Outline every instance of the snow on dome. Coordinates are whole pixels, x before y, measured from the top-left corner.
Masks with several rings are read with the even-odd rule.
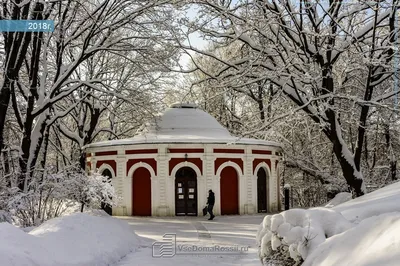
[[[166,135],[184,135],[208,137],[218,138],[225,137],[230,139],[231,135],[228,130],[223,127],[216,119],[209,114],[198,108],[197,105],[189,103],[181,103],[177,104],[174,104],[169,108],[160,116],[156,117],[147,127],[143,134]]]
[[[256,139],[243,138],[234,136],[225,128],[212,116],[201,109],[195,103],[174,103],[160,115],[153,118],[141,128],[140,132],[132,138],[118,140],[106,141],[89,144],[84,148],[95,147],[100,147],[116,145],[125,145],[149,143],[215,143],[234,144],[257,145],[283,147],[279,143]]]

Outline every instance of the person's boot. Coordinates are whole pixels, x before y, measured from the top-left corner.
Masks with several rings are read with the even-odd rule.
[[[213,220],[215,216],[213,215],[207,220]]]

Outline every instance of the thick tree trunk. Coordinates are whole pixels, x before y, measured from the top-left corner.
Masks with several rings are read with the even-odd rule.
[[[2,35],[4,39],[5,61],[6,62],[3,77],[3,84],[0,93],[0,152],[4,147],[4,131],[6,116],[11,94],[11,82],[18,81],[18,75],[24,59],[27,52],[28,46],[31,40],[31,32],[9,32]],[[29,15],[30,1],[24,4],[22,8],[19,4],[21,4],[20,0],[12,4],[8,9],[6,4],[3,6],[5,14],[10,15],[7,19],[12,19],[16,20],[23,19],[27,19]]]
[[[343,175],[354,197],[358,197],[364,195],[363,184],[363,179],[359,177],[361,177],[362,176],[360,172],[355,169],[354,164],[354,160],[351,162],[348,161],[349,158],[345,158],[341,153],[337,153],[335,149],[335,154],[339,162],[342,169]],[[340,147],[340,145],[337,146]],[[352,159],[351,157],[350,160]]]
[[[260,82],[256,85],[258,85],[258,90],[257,101],[260,114],[260,118],[263,123],[265,120],[265,114],[263,98],[264,98],[264,91],[262,82]]]
[[[328,109],[327,114],[330,121],[331,129],[327,133],[327,134],[333,145],[333,150],[336,157],[341,167],[343,175],[354,197],[359,197],[365,194],[364,187],[362,175],[360,167],[355,160],[354,156],[348,148],[341,135],[341,128],[334,111]]]
[[[86,153],[87,152],[83,151],[82,150],[81,155],[79,160],[80,168],[83,170],[85,170],[86,166]]]
[[[1,88],[0,95],[0,151],[2,151],[3,150],[5,141],[4,140],[4,131],[6,119],[7,110],[9,105],[11,92],[11,82],[10,78],[6,75],[5,74],[3,84]]]
[[[393,181],[397,180],[397,162],[395,154],[394,155],[392,144],[390,132],[390,126],[388,122],[384,127],[385,129],[385,135],[386,145],[389,163],[389,168],[391,180]]]

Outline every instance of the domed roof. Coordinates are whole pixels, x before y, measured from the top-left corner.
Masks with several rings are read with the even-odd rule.
[[[132,138],[93,143],[86,146],[86,148],[99,147],[118,145],[131,145],[149,143],[208,143],[231,144],[259,145],[266,146],[273,146],[282,147],[279,143],[262,140],[237,137],[231,135],[229,131],[220,124],[214,117],[200,109],[197,105],[188,103],[178,103],[172,105],[162,114],[153,118],[150,122],[145,124],[140,132]]]
[[[140,135],[146,135],[150,134],[159,135],[186,135],[204,137],[211,137],[215,138],[228,137],[232,137],[228,130],[223,127],[214,117],[200,109],[194,104],[184,104],[180,103],[171,105],[163,114],[157,117],[151,122],[147,124],[144,130]]]

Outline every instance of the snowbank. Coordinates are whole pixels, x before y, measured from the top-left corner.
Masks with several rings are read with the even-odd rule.
[[[365,266],[388,265],[399,265],[400,257],[400,182],[393,184],[353,200],[337,205],[338,203],[347,199],[348,195],[342,194],[335,198],[324,208],[313,208],[308,210],[296,209],[286,211],[279,214],[266,216],[258,231],[257,238],[259,245],[259,255],[264,263],[276,260],[286,263],[291,259],[289,264],[292,265],[304,261],[305,266],[330,265],[361,265]]]
[[[128,224],[124,222],[109,216],[96,215],[96,216],[85,213],[78,213],[50,220],[28,233],[23,232],[22,230],[8,223],[0,223],[0,265],[100,265],[107,265],[115,263],[128,253],[136,249],[139,241],[138,236],[134,234]]]
[[[386,266],[398,266],[400,261],[400,213],[389,213],[369,218],[364,220],[358,225],[341,234],[332,237],[328,239],[317,248],[304,262],[303,266],[316,266],[325,265],[323,266],[350,265],[377,266],[385,265]]]
[[[275,254],[280,253],[288,253],[293,260],[298,261],[304,260],[307,256],[310,253],[328,238],[350,228],[354,225],[348,221],[339,213],[331,209],[321,208],[314,208],[309,210],[295,209],[285,211],[279,214],[269,215],[265,217],[257,236],[257,241],[260,247],[259,251],[259,255],[262,260]]]
[[[367,218],[378,215],[391,212],[400,212],[400,182],[398,182],[374,191],[363,196],[339,205],[333,208],[337,211],[342,213],[344,217],[351,221],[358,222]]]
[[[340,192],[331,200],[324,206],[327,208],[332,208],[338,205],[348,201],[352,199],[352,194],[348,192]]]

